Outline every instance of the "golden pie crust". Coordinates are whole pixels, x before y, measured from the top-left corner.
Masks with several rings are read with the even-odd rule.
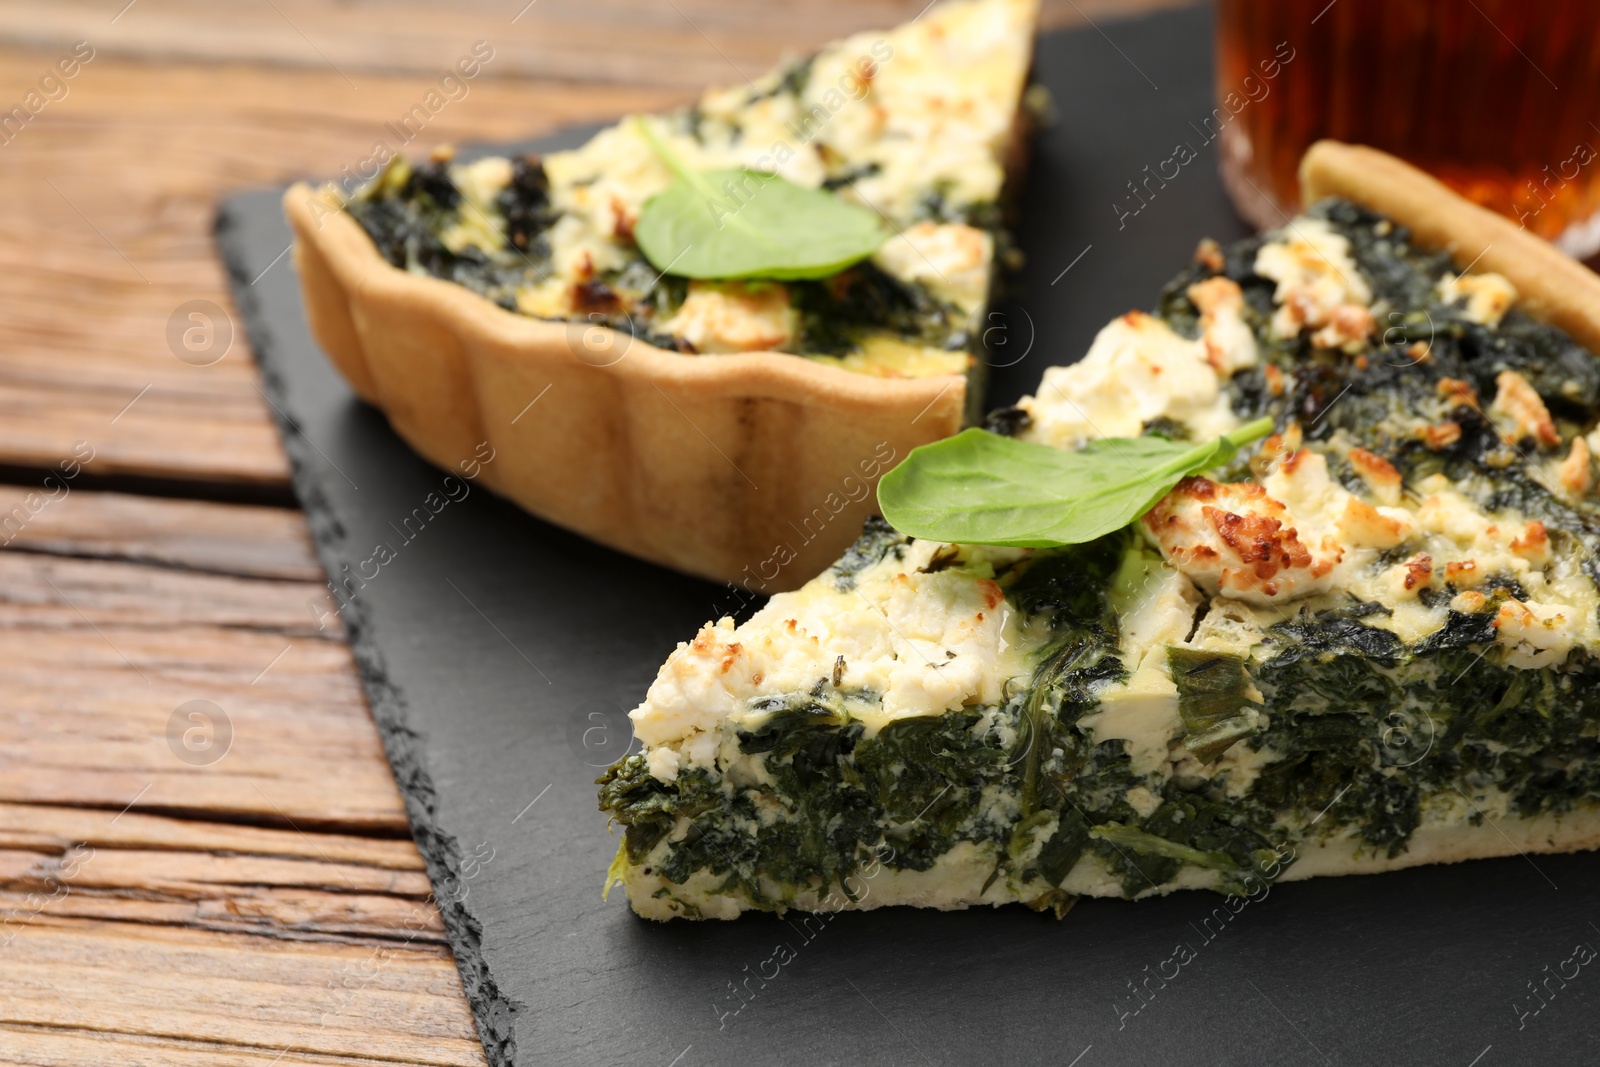
[[[481,482],[542,518],[629,554],[712,580],[740,583],[765,594],[797,587],[836,560],[876,509],[875,480],[913,448],[959,431],[967,401],[964,376],[897,379],[868,376],[775,351],[698,357],[664,350],[605,326],[543,320],[509,312],[460,285],[398,269],[385,260],[363,229],[326,194],[297,183],[283,197],[312,332],[357,395],[384,411],[396,433],[427,459],[451,471],[487,441],[496,458],[482,468]]]

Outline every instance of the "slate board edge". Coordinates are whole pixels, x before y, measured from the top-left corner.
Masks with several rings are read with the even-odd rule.
[[[437,825],[437,793],[427,768],[421,739],[411,727],[405,699],[391,682],[365,601],[355,597],[341,608],[340,615],[386,755],[402,797],[413,839],[426,865],[434,903],[439,910],[490,1067],[516,1067],[513,1017],[525,1006],[503,994],[481,951],[483,927],[462,899],[437,890],[456,879],[463,853],[457,839]],[[214,236],[227,270],[236,307],[240,312],[290,465],[294,488],[306,515],[318,558],[326,574],[335,574],[358,560],[314,469],[315,447],[285,412],[288,405],[285,383],[275,364],[275,337],[260,311],[247,262],[249,255],[230,212],[236,200],[263,195],[257,191],[235,195],[222,203],[214,220]]]

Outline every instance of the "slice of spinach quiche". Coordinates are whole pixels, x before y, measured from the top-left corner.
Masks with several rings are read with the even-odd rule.
[[[1023,146],[1024,91],[1031,60],[1037,0],[948,0],[893,32],[856,34],[748,83],[708,92],[689,108],[607,127],[579,149],[536,157],[452,162],[448,154],[413,165],[398,157],[347,206],[394,266],[451,280],[527,316],[603,323],[683,354],[783,351],[885,378],[963,374],[980,365],[973,355],[998,256],[1007,247],[999,206]],[[862,262],[800,280],[683,277],[672,251],[651,263],[636,232],[648,204],[673,183],[676,164],[717,175],[701,195],[717,228],[739,227],[743,210],[772,194],[735,168],[775,175],[805,189],[820,189],[887,219],[886,240]]]
[[[711,623],[673,653],[632,718],[644,751],[620,760],[601,780],[601,808],[626,831],[611,875],[643,917],[729,918],[746,911],[1024,903],[1061,912],[1081,895],[1137,898],[1193,886],[1241,895],[1280,879],[1600,845],[1600,511],[1593,454],[1600,449],[1600,362],[1567,332],[1522,310],[1546,302],[1495,271],[1462,271],[1448,253],[1420,247],[1405,226],[1345,199],[1326,199],[1279,230],[1223,249],[1207,241],[1149,314],[1135,311],[1108,324],[1079,363],[1048,369],[1036,394],[990,419],[992,431],[1070,451],[1127,438],[1205,441],[1267,416],[1277,431],[1204,474],[1187,476],[1130,526],[1077,545],[1025,548],[917,541],[875,520],[839,562],[800,590],[774,597],[748,621]]]
[[[667,115],[627,117],[571,152],[459,162],[447,149],[417,162],[394,158],[360,190],[296,185],[284,194],[310,327],[356,395],[382,409],[395,431],[425,457],[450,470],[488,441],[499,457],[483,481],[535,514],[614,548],[703,577],[771,590],[793,588],[839,555],[872,509],[871,490],[889,459],[956,432],[982,412],[981,328],[998,267],[1014,257],[1002,221],[1025,156],[1031,62],[1038,0],[939,0],[904,27],[847,38],[752,82],[714,91]]]

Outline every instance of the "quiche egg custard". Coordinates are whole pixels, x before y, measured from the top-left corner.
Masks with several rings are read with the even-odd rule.
[[[361,188],[296,184],[284,194],[309,327],[356,396],[380,408],[397,434],[435,465],[451,470],[486,444],[498,455],[482,482],[537,516],[620,551],[703,578],[770,592],[794,588],[839,556],[874,509],[872,487],[896,457],[956,433],[981,415],[987,307],[999,268],[1018,259],[1003,223],[1023,167],[1032,115],[1045,100],[1029,88],[1038,0],[937,0],[904,26],[840,40],[752,82],[712,91],[672,113],[626,117],[568,152],[465,160],[444,149],[423,160],[391,159]]]
[[[695,355],[774,350],[816,358],[853,371],[887,377],[963,375],[978,364],[973,355],[997,260],[1006,245],[1000,205],[1021,147],[1023,97],[1032,54],[1036,0],[948,0],[898,30],[849,37],[748,84],[707,92],[693,105],[669,114],[607,127],[579,149],[536,157],[409,163],[398,157],[347,206],[393,265],[466,285],[508,309],[541,318],[589,320],[634,334],[662,348]],[[686,279],[644,258],[634,233],[644,205],[674,180],[650,137],[697,170],[748,168],[836,196],[882,215],[893,233],[869,259],[831,276],[805,281]],[[711,192],[712,210],[724,224],[761,191],[730,180]]]
[[[644,751],[620,760],[601,780],[600,805],[624,831],[613,874],[643,917],[731,918],[748,909],[1026,904],[1062,912],[1080,895],[1138,898],[1194,886],[1238,894],[1269,881],[1600,844],[1600,499],[1596,495],[1600,360],[1545,316],[1528,315],[1518,283],[1414,242],[1406,226],[1346,199],[1326,199],[1280,229],[1226,248],[1207,241],[1150,313],[1131,312],[1106,325],[1080,362],[1047,370],[1036,394],[990,417],[991,430],[1067,450],[1101,439],[1150,435],[1203,442],[1266,415],[1277,431],[1209,473],[1186,478],[1127,530],[1063,548],[1002,548],[912,540],[877,520],[835,565],[800,590],[774,597],[746,623],[712,622],[674,652],[632,718]]]

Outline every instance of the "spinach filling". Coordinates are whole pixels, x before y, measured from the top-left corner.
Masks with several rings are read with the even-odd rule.
[[[1270,748],[1281,758],[1266,768],[1252,790],[1251,801],[1279,810],[1324,812],[1327,821],[1356,828],[1372,847],[1393,857],[1404,850],[1427,797],[1490,786],[1507,792],[1513,813],[1525,817],[1568,811],[1578,802],[1600,797],[1600,661],[1580,650],[1561,666],[1530,670],[1494,663],[1482,651],[1494,639],[1493,612],[1471,615],[1453,612],[1442,630],[1406,647],[1392,633],[1361,623],[1358,614],[1374,604],[1305,614],[1272,628],[1253,676],[1272,712],[1270,727],[1251,745]]]
[[[1134,770],[1122,740],[1095,743],[1078,721],[1098,708],[1098,694],[1125,678],[1117,619],[1106,592],[1129,539],[1120,534],[1087,545],[1052,552],[1001,580],[1011,603],[1050,632],[1029,682],[1003,705],[893,721],[869,739],[844,705],[815,693],[775,705],[761,726],[737,734],[739,752],[762,758],[772,784],[740,786],[695,768],[668,784],[649,775],[643,755],[627,756],[601,778],[601,807],[624,827],[627,859],[641,865],[684,818],[689,828],[652,870],[676,884],[703,870],[759,908],[782,908],[799,889],[835,886],[851,892],[850,875],[874,856],[890,869],[924,871],[960,843],[989,844],[999,859],[994,875],[1037,886],[1033,907],[1065,910],[1072,898],[1057,888],[1087,852],[1096,855],[1130,897],[1169,885],[1187,864],[1217,871],[1223,890],[1243,895],[1281,869],[1286,846],[1335,829],[1353,829],[1373,852],[1394,856],[1403,852],[1429,798],[1487,785],[1503,789],[1518,816],[1558,813],[1600,796],[1600,661],[1583,653],[1562,667],[1529,670],[1497,665],[1482,655],[1488,616],[1456,614],[1442,631],[1410,646],[1362,620],[1376,605],[1308,611],[1271,629],[1254,660],[1174,648],[1174,671],[1191,751],[1204,761],[1208,730],[1219,753],[1237,742],[1273,755],[1247,793],[1230,797],[1226,779],[1171,779],[1151,790],[1163,802],[1147,817],[1130,803],[1130,792],[1154,784]],[[1242,721],[1241,709],[1258,710],[1265,729]],[[1019,799],[1014,810],[995,805],[1001,794]],[[1250,683],[1261,691],[1259,703],[1245,696]],[[881,532],[868,554],[882,556]]]
[[[1214,868],[1240,891],[1282,838],[1269,816],[1250,822],[1210,792],[1169,787],[1162,807],[1147,820],[1128,801],[1128,790],[1147,783],[1133,771],[1121,740],[1094,744],[1075,724],[1097,707],[1097,692],[1128,673],[1116,652],[1120,633],[1108,590],[1131,540],[1123,532],[1087,545],[1045,554],[999,579],[1013,605],[1049,634],[1031,680],[1003,704],[893,721],[869,739],[844,702],[825,698],[826,686],[773,707],[761,726],[737,734],[739,752],[761,757],[772,784],[739,786],[695,768],[668,784],[651,777],[642,754],[624,758],[601,777],[601,807],[625,828],[624,847],[630,863],[642,864],[685,818],[689,829],[649,871],[679,885],[699,870],[719,878],[718,892],[739,892],[756,908],[782,908],[797,890],[836,885],[850,893],[850,875],[873,856],[890,869],[924,871],[962,842],[989,843],[1000,860],[993,876],[1041,882],[1033,907],[1065,910],[1072,898],[1056,888],[1086,852],[1099,856],[1131,896],[1171,881],[1186,860]],[[862,556],[874,562],[905,540],[878,527],[864,538]],[[997,801],[998,796],[1019,798],[1016,808]],[[1035,833],[1050,828],[1041,845]]]
[[[413,167],[396,158],[367,191],[351,199],[345,207],[367,233],[385,259],[397,268],[438,277],[467,287],[510,310],[516,310],[516,291],[548,270],[549,248],[542,235],[552,222],[543,170],[525,160],[514,161],[512,184],[499,195],[507,238],[515,244],[514,250],[492,256],[471,245],[453,253],[440,236],[455,224],[464,210],[462,195],[451,179],[445,163],[427,162]]]
[[[739,752],[765,761],[771,785],[738,785],[695,769],[666,784],[649,776],[643,756],[628,757],[602,777],[601,806],[624,826],[628,861],[640,865],[685,822],[688,833],[652,861],[671,883],[705,869],[760,908],[782,907],[796,891],[844,883],[872,855],[892,869],[926,870],[962,841],[989,847],[998,861],[993,875],[1033,893],[1032,906],[1063,910],[1072,900],[1059,886],[1084,856],[1095,856],[1129,897],[1170,885],[1186,867],[1217,871],[1219,888],[1238,894],[1276,875],[1296,844],[1350,832],[1375,856],[1405,853],[1429,805],[1457,802],[1474,824],[1485,818],[1471,797],[1500,790],[1512,816],[1557,814],[1600,801],[1600,658],[1580,646],[1561,662],[1535,669],[1508,665],[1494,651],[1498,606],[1528,596],[1509,575],[1489,575],[1480,611],[1447,610],[1442,627],[1410,643],[1380,624],[1389,608],[1346,595],[1315,598],[1266,630],[1247,656],[1172,647],[1167,652],[1187,749],[1204,768],[1231,751],[1252,756],[1258,770],[1247,788],[1183,765],[1167,779],[1138,773],[1123,740],[1097,742],[1085,721],[1129,675],[1112,588],[1135,538],[1125,531],[1082,546],[1039,551],[995,578],[1038,642],[1032,675],[1001,704],[894,722],[870,738],[844,702],[824,700],[825,686],[778,706],[759,728],[738,734]],[[1252,270],[1260,237],[1223,250],[1220,269],[1195,264],[1164,289],[1157,313],[1185,337],[1198,335],[1198,311],[1184,294],[1189,285],[1220,272],[1240,284],[1263,360],[1226,384],[1236,415],[1298,422],[1310,447],[1323,451],[1335,476],[1357,491],[1359,478],[1328,444],[1335,435],[1393,461],[1408,484],[1438,472],[1486,512],[1512,508],[1547,525],[1552,546],[1600,583],[1600,507],[1555,494],[1537,469],[1550,458],[1508,447],[1476,406],[1448,406],[1448,378],[1493,397],[1499,372],[1516,370],[1543,396],[1566,436],[1593,428],[1600,403],[1600,362],[1559,330],[1512,309],[1496,327],[1475,323],[1436,295],[1449,258],[1411,247],[1405,230],[1349,203],[1332,201],[1311,210],[1345,236],[1387,319],[1360,355],[1317,349],[1304,337],[1272,339],[1273,283]],[[850,591],[862,571],[906,550],[906,539],[876,519],[830,573],[836,589]],[[1460,426],[1459,440],[1431,449],[1414,432],[1419,422],[1442,418]],[[1027,413],[1013,407],[990,415],[990,429],[1015,434],[1027,425]],[[1249,456],[1240,456],[1217,480],[1250,480]],[[1422,597],[1429,608],[1451,604],[1457,589],[1449,585]],[[1182,436],[1177,424],[1151,424],[1145,432]],[[1133,803],[1142,788],[1161,802]]]
[[[1600,509],[1594,496],[1576,504],[1560,498],[1536,472],[1541,456],[1506,444],[1483,413],[1503,371],[1520,373],[1547,404],[1564,438],[1593,429],[1600,406],[1600,360],[1560,329],[1513,308],[1493,327],[1469,320],[1460,307],[1441,302],[1435,287],[1452,266],[1448,255],[1413,247],[1406,229],[1352,203],[1330,199],[1306,212],[1326,221],[1349,241],[1352,255],[1385,313],[1378,323],[1379,335],[1359,357],[1314,347],[1306,336],[1273,340],[1267,327],[1273,311],[1273,281],[1254,274],[1253,264],[1264,237],[1244,240],[1224,250],[1220,272],[1195,263],[1164,289],[1156,312],[1183,336],[1198,336],[1198,311],[1184,294],[1189,285],[1219,273],[1242,286],[1248,319],[1263,354],[1263,365],[1236,373],[1227,384],[1233,409],[1242,420],[1268,414],[1280,420],[1297,419],[1310,443],[1325,443],[1340,432],[1354,444],[1391,460],[1408,484],[1439,472],[1484,510],[1514,509],[1545,524],[1578,557],[1588,577],[1600,585]],[[1415,432],[1422,421],[1454,423],[1460,436],[1449,445],[1428,444]],[[1478,400],[1464,404],[1449,400],[1450,383],[1465,383]],[[1329,459],[1348,488],[1360,488],[1354,471]],[[1249,476],[1243,456],[1219,480],[1237,480]],[[1268,365],[1276,369],[1283,393],[1274,396]]]
[[[461,284],[510,311],[520,312],[519,293],[546,281],[554,270],[548,233],[561,216],[551,203],[548,179],[537,156],[513,158],[512,179],[488,213],[467,202],[452,179],[448,163],[430,161],[413,166],[397,157],[376,180],[346,206],[391,266]],[[825,279],[786,282],[799,324],[793,344],[794,354],[841,357],[861,352],[867,337],[886,334],[911,345],[954,352],[967,351],[974,345],[970,318],[958,305],[935,297],[925,286],[892,277],[868,260]],[[670,350],[694,352],[691,344],[660,329],[684,303],[688,279],[656,271],[630,242],[631,259],[623,268],[604,270],[573,284],[570,320],[609,326]],[[1002,248],[1000,214],[993,204],[951,205],[940,192],[932,192],[923,206],[927,219],[965,223],[989,230]],[[503,234],[505,240],[496,252],[455,241],[460,251],[452,251],[443,236],[462,221]],[[875,165],[864,168],[843,167],[823,184],[837,190],[874,171]],[[692,108],[679,118],[698,139],[703,118]],[[807,64],[793,66],[778,92],[794,78],[804,79]]]
[[[651,777],[642,756],[627,756],[600,779],[602,807],[626,827],[624,843],[630,862],[639,863],[673,830],[679,817],[691,819],[688,835],[675,843],[655,873],[680,884],[701,869],[724,879],[718,892],[740,891],[757,907],[781,907],[785,893],[797,888],[836,885],[851,893],[849,877],[872,853],[886,855],[895,869],[926,870],[960,841],[1006,841],[1010,824],[984,812],[984,789],[1014,787],[1016,778],[996,728],[979,709],[900,721],[863,740],[863,728],[836,709],[797,701],[776,710],[760,728],[737,735],[741,753],[762,756],[773,785],[733,789],[701,769],[686,770],[671,784]]]

